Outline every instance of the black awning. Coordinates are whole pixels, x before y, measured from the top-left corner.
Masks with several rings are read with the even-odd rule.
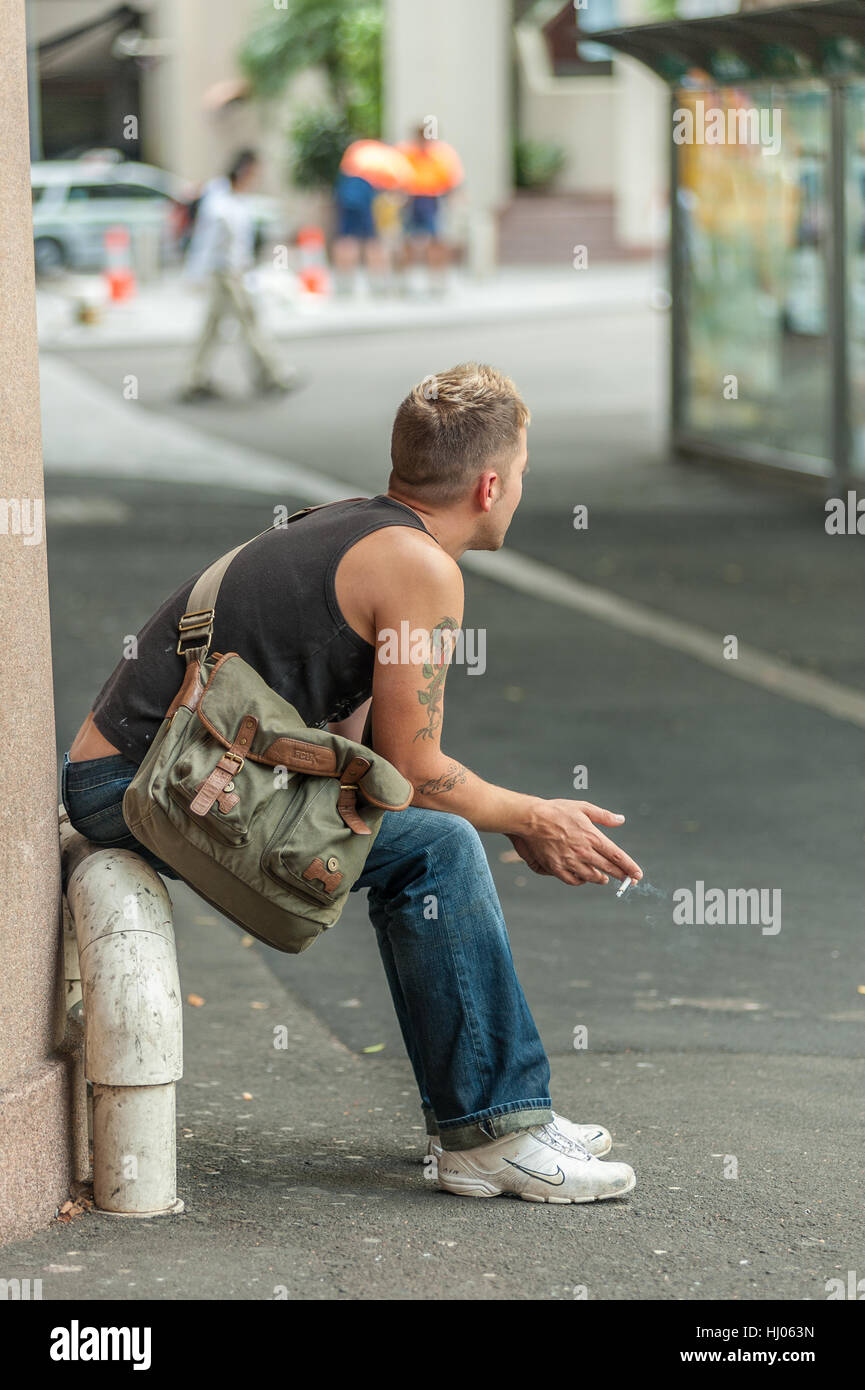
[[[688,20],[678,20],[583,33],[573,24],[574,44],[590,39],[643,62],[669,83],[678,83],[695,69],[704,72],[717,82],[733,84],[750,79],[778,79],[865,75],[865,0],[812,0],[808,3],[780,6]],[[571,4],[565,8],[575,14]]]
[[[104,12],[90,21],[58,33],[35,46],[40,78],[104,76],[117,70],[118,62],[125,61],[114,56],[114,43],[118,36],[127,30],[140,28],[144,18],[143,13],[128,4],[121,4]]]

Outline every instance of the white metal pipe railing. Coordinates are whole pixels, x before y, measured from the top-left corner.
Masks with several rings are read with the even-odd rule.
[[[120,849],[100,849],[75,831],[61,807],[61,841],[68,912],[75,930],[84,1014],[84,1074],[93,1087],[92,1127],[95,1208],[114,1215],[149,1216],[180,1211],[184,1206],[176,1197],[175,1083],[182,1076],[182,1007],[170,898],[161,877],[139,855]],[[74,963],[67,954],[70,1005],[75,1002]]]

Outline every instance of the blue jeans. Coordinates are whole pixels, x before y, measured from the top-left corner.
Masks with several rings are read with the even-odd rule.
[[[438,1132],[446,1150],[466,1149],[552,1119],[549,1063],[515,971],[504,919],[479,834],[464,818],[449,813],[412,807],[400,812],[386,812],[362,874],[352,890],[369,889],[368,908],[405,1045],[416,1078],[430,1134]],[[105,846],[132,849],[169,878],[179,877],[130,835],[121,814],[122,797],[138,766],[119,755],[70,764],[67,752],[62,768],[62,798],[73,826],[91,840]]]
[[[70,822],[85,838],[106,848],[123,848],[138,854],[164,876],[180,881],[178,875],[131,834],[122,816],[123,794],[136,773],[139,765],[120,754],[75,762],[70,762],[68,751],[64,755],[61,773],[61,799],[69,816]]]

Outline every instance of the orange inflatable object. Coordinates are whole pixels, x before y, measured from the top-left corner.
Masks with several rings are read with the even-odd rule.
[[[340,164],[340,172],[350,176],[362,178],[379,190],[404,191],[406,183],[413,177],[412,167],[405,155],[393,146],[377,140],[357,140],[347,147]]]
[[[455,149],[444,141],[432,140],[402,142],[397,148],[407,159],[411,167],[411,180],[403,189],[412,196],[436,197],[449,193],[464,181],[463,166]]]

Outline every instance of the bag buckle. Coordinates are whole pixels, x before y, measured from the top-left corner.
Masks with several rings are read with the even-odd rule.
[[[184,655],[188,648],[183,646],[184,640],[191,640],[194,646],[202,646],[202,637],[208,641],[212,637],[215,613],[215,609],[211,608],[206,610],[199,610],[185,613],[178,621],[179,638],[176,649],[177,655]]]
[[[237,769],[233,776],[237,776],[237,775],[244,765],[245,761],[244,757],[227,749],[222,756],[222,760],[229,759],[237,763]]]

